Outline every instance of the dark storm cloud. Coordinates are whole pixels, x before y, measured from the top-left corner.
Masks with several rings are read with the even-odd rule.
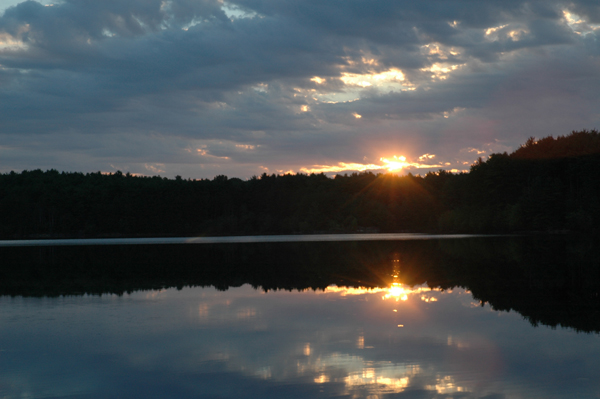
[[[318,36],[277,20],[240,21],[234,24],[229,21],[209,21],[185,30],[177,29],[158,30],[138,38],[130,37],[141,34],[142,27],[158,28],[158,14],[147,13],[126,18],[120,15],[102,18],[102,13],[97,18],[102,20],[87,24],[78,22],[67,24],[62,32],[54,24],[55,20],[84,10],[79,7],[54,6],[45,7],[33,2],[26,2],[8,10],[0,21],[0,27],[15,37],[23,24],[29,24],[29,31],[19,36],[30,48],[26,50],[13,50],[0,56],[0,63],[10,69],[2,74],[7,83],[4,87],[5,100],[0,107],[0,112],[8,123],[14,120],[14,129],[22,130],[21,123],[27,119],[64,119],[65,113],[86,119],[86,114],[128,108],[128,100],[147,101],[146,97],[160,96],[166,104],[173,102],[179,103],[180,111],[203,106],[203,102],[222,101],[229,91],[265,81],[320,73],[325,75],[333,73],[332,65],[343,63],[342,52],[320,46]],[[117,33],[117,39],[102,35],[101,26],[108,26],[107,31]],[[194,97],[185,105],[176,99],[181,96]],[[102,25],[103,20],[126,22]],[[81,19],[86,21],[93,17],[86,13]],[[251,112],[259,103],[249,103]],[[171,20],[165,17],[162,22]]]
[[[86,170],[85,153],[92,165],[160,163],[187,165],[229,161],[232,171],[236,164],[289,168],[319,162],[356,161],[377,155],[364,149],[365,136],[378,143],[397,138],[429,145],[447,141],[442,134],[459,134],[474,147],[505,137],[512,145],[548,129],[547,120],[562,118],[561,129],[594,128],[598,122],[600,75],[598,67],[600,6],[592,1],[563,2],[557,1],[388,1],[370,2],[362,0],[306,1],[237,0],[224,3],[216,0],[133,0],[109,1],[67,0],[48,7],[31,0],[6,9],[0,20],[0,170],[52,166],[59,157],[64,165],[71,156],[76,169]],[[400,70],[404,80],[392,82],[382,74]],[[39,139],[40,147],[29,144],[31,134],[51,136]],[[450,151],[448,146],[426,150],[432,153]],[[125,143],[113,145],[101,135]],[[547,134],[569,133],[552,129]],[[48,152],[35,157],[44,147]]]

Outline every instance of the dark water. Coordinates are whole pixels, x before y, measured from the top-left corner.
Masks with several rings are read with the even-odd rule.
[[[205,398],[600,398],[600,258],[595,239],[578,237],[524,237],[516,238],[474,238],[453,240],[215,244],[198,246],[162,245],[0,248],[0,398],[200,397]]]

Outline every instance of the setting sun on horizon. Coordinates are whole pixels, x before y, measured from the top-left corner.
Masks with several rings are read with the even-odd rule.
[[[392,160],[389,160],[385,158],[380,158],[381,161],[385,163],[384,168],[388,169],[389,173],[390,172],[398,171],[405,167],[410,165],[410,164],[406,162],[406,157],[402,156],[398,157],[394,155]]]

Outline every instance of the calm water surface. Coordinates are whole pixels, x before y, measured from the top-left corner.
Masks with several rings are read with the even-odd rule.
[[[256,289],[249,285],[227,286],[224,292],[211,287],[188,287],[141,291],[120,295],[0,296],[0,398],[167,398],[412,398],[600,398],[600,337],[597,332],[578,333],[573,328],[534,326],[519,313],[495,310],[474,297],[468,288],[447,289],[402,283],[402,263],[397,253],[384,262],[380,270],[387,272],[387,283],[367,288],[331,285],[324,289],[272,290]],[[426,262],[422,257],[405,257],[403,262]],[[359,262],[375,262],[372,254]],[[359,259],[358,252],[349,255],[349,259]],[[244,264],[243,256],[231,261]],[[299,268],[290,258],[289,268]]]
[[[456,234],[445,234],[441,235],[410,233],[382,233],[378,234],[329,234],[285,235],[239,236],[197,237],[167,237],[145,238],[109,238],[87,239],[52,239],[30,240],[0,240],[0,247],[33,246],[77,246],[82,245],[86,246],[95,245],[132,245],[191,244],[245,243],[309,242],[333,242],[356,241],[386,241],[448,239],[476,237],[478,235]]]
[[[534,328],[517,314],[492,311],[489,306],[480,307],[464,289],[442,292],[414,287],[403,292],[334,288],[316,292],[260,292],[247,285],[224,292],[209,288],[141,292],[122,296],[42,298],[3,298],[0,303],[2,309],[0,394],[3,398],[82,397],[174,397],[283,398],[340,397],[363,398],[412,397],[451,397],[460,391],[462,397],[553,398],[596,397],[600,392],[600,340],[598,335],[580,334],[564,329]]]

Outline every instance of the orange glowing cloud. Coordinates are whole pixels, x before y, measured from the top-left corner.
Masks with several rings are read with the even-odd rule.
[[[305,167],[300,169],[300,172],[305,173],[327,173],[332,172],[355,171],[359,171],[361,172],[371,170],[382,170],[386,168],[383,165],[369,164],[351,163],[339,162],[338,165],[315,165],[311,168],[307,168]]]
[[[390,172],[394,172],[399,171],[405,168],[436,168],[441,167],[444,165],[434,164],[427,164],[416,162],[407,162],[407,158],[404,156],[394,156],[390,159],[384,158],[380,158],[380,161],[384,164],[372,164],[350,163],[340,162],[336,165],[314,165],[310,168],[305,167],[300,169],[300,173],[325,173],[351,171],[357,171],[362,172],[371,170],[376,171],[382,171],[386,170]],[[421,160],[433,159],[436,155],[426,154],[418,158]]]
[[[407,162],[406,157],[402,156],[396,156],[394,155],[392,159],[380,158],[381,161],[385,163],[385,168],[392,172],[400,170],[406,168],[419,168],[417,169],[426,168],[431,168],[442,167],[442,165],[436,164],[425,164],[417,162]],[[436,155],[425,154],[418,159],[420,160],[432,159]]]

